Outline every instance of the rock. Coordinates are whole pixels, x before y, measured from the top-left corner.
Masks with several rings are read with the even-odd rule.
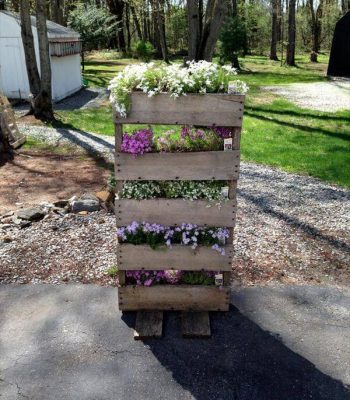
[[[55,207],[53,207],[52,210],[53,212],[58,214],[62,216],[68,213],[69,212],[67,208]]]
[[[91,193],[87,192],[89,193],[84,193],[80,198],[79,200],[88,200],[99,201],[98,197],[95,194]]]
[[[14,213],[14,211],[9,211],[11,212],[8,212],[0,216],[0,219],[6,218],[12,216]]]
[[[13,217],[9,216],[11,217],[6,217],[1,219],[1,223],[4,224],[9,224],[13,222]]]
[[[86,211],[81,211],[76,214],[80,215],[84,215],[82,216],[87,215],[88,215],[88,212]]]
[[[112,196],[111,192],[107,191],[100,191],[95,193],[97,198],[104,203],[109,202],[112,200]]]
[[[69,200],[68,198],[68,202],[69,204],[73,203],[73,202],[78,200],[78,197],[76,196],[72,196]]]
[[[19,218],[16,217],[18,216],[14,216],[12,219],[13,224],[14,224],[20,227],[21,228],[23,228],[29,226],[31,223],[31,221]]]
[[[7,235],[4,236],[0,239],[5,243],[9,243],[13,241],[12,237],[11,237]]]
[[[39,220],[43,218],[46,214],[43,210],[38,208],[32,207],[33,208],[28,208],[17,211],[15,215],[19,218],[24,220],[33,221]]]
[[[69,204],[69,200],[59,200],[55,202],[54,201],[53,205],[58,208],[64,208],[68,206]],[[77,198],[76,198],[73,200],[77,200]]]
[[[96,197],[96,200],[90,199],[81,199],[77,201],[75,201],[71,204],[71,208],[73,213],[78,213],[82,211],[92,212],[97,211],[101,208],[100,207],[99,201]]]

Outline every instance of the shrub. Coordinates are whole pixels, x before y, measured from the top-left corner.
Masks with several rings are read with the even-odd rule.
[[[140,40],[133,42],[131,47],[132,51],[133,57],[141,59],[147,62],[150,61],[153,56],[155,52],[155,49],[152,44],[148,41],[143,40]]]

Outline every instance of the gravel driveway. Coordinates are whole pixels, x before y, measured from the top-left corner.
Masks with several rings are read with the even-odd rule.
[[[286,283],[319,282],[350,285],[350,277],[348,267],[350,263],[350,191],[326,184],[313,178],[283,172],[272,168],[250,163],[242,163],[238,195],[238,211],[235,242],[234,273],[235,281],[246,285],[276,281],[281,281]],[[7,243],[0,243],[0,282],[59,282],[68,280],[112,284],[116,282],[105,274],[108,267],[115,265],[115,219],[113,215],[99,212],[86,216],[68,215],[64,217],[55,217],[34,224],[26,229],[7,232],[14,241]],[[91,151],[102,152],[109,161],[113,159],[113,138],[89,133],[36,127],[27,127],[26,133],[36,137],[45,137],[47,141],[74,143]]]
[[[328,82],[302,83],[297,83],[280,86],[267,86],[262,88],[265,90],[270,91],[287,99],[302,107],[327,112],[335,112],[341,110],[350,110],[350,81],[330,81]]]

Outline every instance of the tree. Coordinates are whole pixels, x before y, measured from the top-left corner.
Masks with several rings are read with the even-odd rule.
[[[110,14],[106,8],[98,7],[92,3],[87,5],[80,4],[69,14],[68,25],[73,29],[80,33],[84,48],[84,49],[89,51],[94,49],[107,47],[111,40],[111,38],[115,36],[116,24],[115,17]]]
[[[320,49],[321,35],[322,23],[321,25],[323,10],[323,0],[319,0],[319,3],[315,11],[314,0],[308,0],[308,6],[310,11],[311,17],[311,22],[312,44],[312,50],[310,56],[310,62],[317,62],[317,57]]]
[[[240,69],[238,58],[238,54],[244,54],[246,47],[246,27],[244,23],[240,18],[241,17],[237,16],[230,17],[225,23],[220,34],[220,39],[222,43],[221,48],[221,59],[224,61],[229,60],[234,68]]]
[[[342,13],[345,14],[349,11],[350,11],[350,0],[341,0],[341,3]]]
[[[160,46],[163,60],[167,63],[169,63],[169,59],[167,45],[166,40],[165,25],[164,4],[164,0],[153,0],[153,5],[155,12],[156,18],[155,22],[156,22],[157,31],[159,39]]]
[[[277,50],[277,45],[279,36],[280,24],[280,11],[281,7],[280,2],[282,0],[271,0],[272,12],[272,18],[271,37],[270,58],[272,60],[278,61]]]
[[[63,0],[50,0],[51,15],[51,19],[55,22],[62,25],[64,24],[63,15]]]
[[[36,22],[37,28],[39,46],[40,76],[39,74],[35,51],[34,42],[31,24],[29,1],[25,0],[20,0],[21,32],[24,50],[28,78],[30,89],[32,96],[29,113],[40,119],[49,120],[54,119],[52,104],[51,83],[51,65],[49,51],[49,46],[46,21],[46,4],[45,0],[37,0],[36,5],[37,12],[36,16],[37,20]]]
[[[28,0],[20,0],[20,9],[21,29],[21,33],[24,50],[25,59],[30,91],[34,99],[39,93],[40,89],[40,78],[37,64],[36,59],[34,43],[33,35],[31,25],[30,10],[30,6]],[[31,106],[30,113],[34,115],[34,101],[31,101]]]
[[[40,89],[39,93],[34,100],[34,115],[39,118],[46,120],[50,120],[54,119],[52,103],[51,69],[51,64],[49,48],[49,43],[47,29],[46,0],[37,0],[36,3],[36,24],[38,36],[40,67]]]
[[[110,13],[116,17],[117,27],[117,32],[118,46],[121,52],[125,52],[126,50],[126,45],[124,33],[124,22],[123,18],[124,10],[125,3],[124,0],[107,0],[107,4],[109,8]]]
[[[187,0],[188,14],[189,38],[189,54],[188,56],[190,60],[204,60],[211,61],[220,32],[222,26],[226,17],[227,17],[229,8],[229,0],[207,0],[205,13],[203,17],[203,0]]]
[[[288,40],[286,58],[286,64],[290,66],[295,66],[295,54],[296,42],[295,44],[296,38],[296,22],[295,18],[296,6],[296,0],[289,0],[288,15]]]

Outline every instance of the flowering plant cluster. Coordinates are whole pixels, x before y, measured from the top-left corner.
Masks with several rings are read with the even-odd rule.
[[[163,198],[181,198],[189,200],[205,199],[211,201],[216,201],[223,200],[222,189],[227,183],[224,181],[126,181],[124,184],[121,196],[124,198],[142,200],[142,199]]]
[[[134,155],[143,154],[147,152],[151,152],[153,147],[153,133],[151,129],[141,129],[143,130],[134,131],[132,134],[124,133],[122,138],[121,149],[122,152],[134,154]]]
[[[130,134],[124,133],[122,138],[121,151],[127,153],[137,155],[155,151],[164,152],[178,152],[213,151],[218,151],[223,149],[223,139],[227,138],[232,136],[231,130],[224,127],[212,127],[205,129],[201,129],[185,126],[178,132],[174,130],[165,131],[162,135],[154,137],[152,129],[143,129],[134,131]]]
[[[184,283],[182,284],[201,285],[213,285],[215,282],[215,272],[209,271],[187,271],[175,270],[153,271],[147,271],[142,270],[138,271],[126,271],[127,284],[132,284],[140,286],[151,286],[155,284],[169,284],[174,285]]]
[[[237,73],[236,70],[229,66],[220,66],[214,63],[203,61],[196,62],[191,60],[184,68],[181,64],[161,65],[155,65],[154,63],[133,65],[128,66],[121,72],[110,82],[109,89],[111,92],[111,99],[121,117],[126,117],[130,104],[129,94],[133,91],[141,91],[148,94],[149,98],[159,93],[170,93],[171,96],[176,98],[187,93],[227,93],[229,84]],[[239,81],[235,81],[235,92],[245,93],[247,89],[246,85]]]
[[[198,129],[187,127],[183,127],[179,138],[175,130],[170,130],[162,134],[162,136],[157,137],[154,142],[156,150],[162,152],[179,152],[214,151],[219,151],[223,149],[223,139],[217,132],[212,129]]]
[[[229,237],[229,230],[225,228],[201,227],[194,224],[188,224],[184,223],[180,226],[172,227],[165,226],[158,224],[152,224],[145,222],[139,223],[135,221],[129,225],[117,229],[117,234],[120,241],[130,243],[135,245],[148,244],[151,248],[155,249],[160,246],[165,245],[170,247],[174,244],[180,244],[189,246],[193,249],[196,249],[198,245],[210,246],[221,254],[225,256],[225,250],[223,246]]]

